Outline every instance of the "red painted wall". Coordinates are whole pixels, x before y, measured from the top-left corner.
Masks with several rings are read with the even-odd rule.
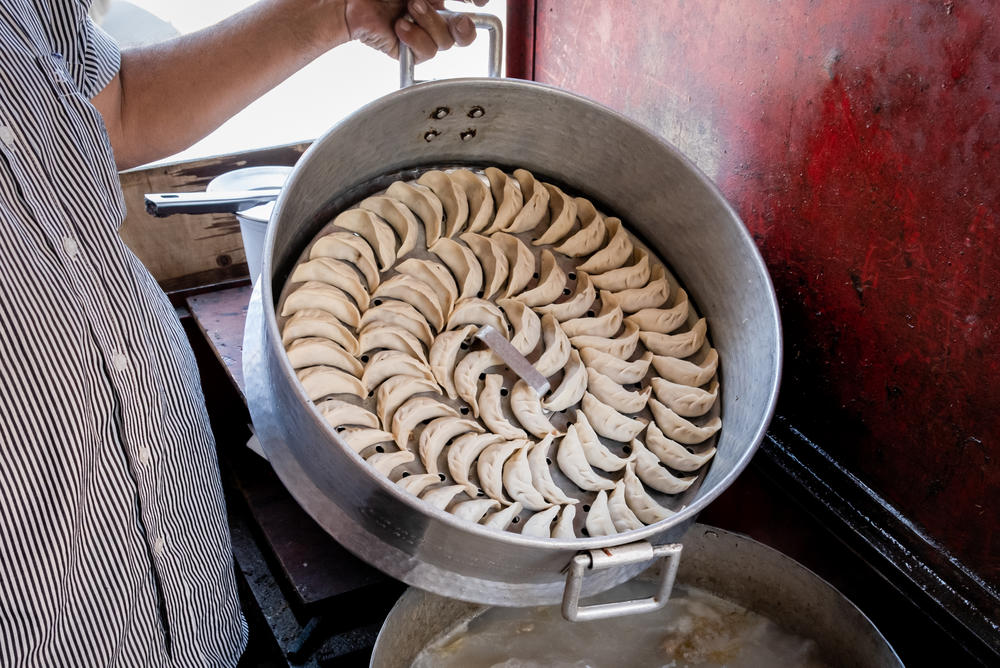
[[[786,368],[780,409],[861,478],[989,581],[1000,581],[1000,339],[1000,244],[997,239],[1000,210],[1000,38],[997,2],[827,1],[704,0],[674,1],[536,0],[534,77],[591,97],[644,123],[678,146],[713,178],[740,213],[768,262],[780,299],[786,334]]]

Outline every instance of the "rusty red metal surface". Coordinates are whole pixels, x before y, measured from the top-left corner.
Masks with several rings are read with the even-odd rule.
[[[737,3],[718,0],[655,3],[536,0],[534,78],[587,95],[646,124],[681,149],[717,182],[756,238],[774,279],[785,325],[786,369],[780,409],[854,472],[989,582],[1000,582],[1000,536],[995,502],[1000,498],[1000,355],[998,351],[1000,251],[996,233],[1000,214],[1000,43],[996,2],[808,1]]]

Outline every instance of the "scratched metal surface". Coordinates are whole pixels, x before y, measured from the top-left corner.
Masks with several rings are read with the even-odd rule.
[[[751,230],[768,264],[781,304],[786,346],[785,387],[780,408],[844,464],[987,580],[1000,582],[1000,530],[989,501],[1000,495],[1000,383],[1000,360],[995,341],[1000,321],[1000,245],[996,241],[1000,202],[997,143],[1000,132],[1000,40],[994,2],[770,2],[755,4],[712,1],[693,3],[570,3],[536,0],[534,79],[587,95],[648,125],[687,154],[716,181]]]

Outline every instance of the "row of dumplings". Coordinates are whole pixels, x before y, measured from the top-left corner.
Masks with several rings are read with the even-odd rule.
[[[516,453],[540,451],[541,444],[561,435],[559,469],[581,489],[598,492],[584,526],[593,536],[668,512],[653,501],[639,503],[643,482],[666,494],[684,491],[695,479],[675,477],[665,469],[695,470],[711,458],[714,448],[695,455],[679,444],[702,443],[719,429],[718,417],[700,426],[683,418],[706,414],[719,394],[714,375],[718,357],[711,348],[698,364],[686,359],[704,347],[706,331],[704,319],[682,334],[672,334],[687,321],[689,309],[683,289],[670,308],[661,308],[671,295],[663,267],[633,243],[617,219],[603,219],[585,199],[571,199],[519,169],[514,180],[493,168],[486,170],[493,194],[503,194],[492,219],[470,194],[464,211],[442,179],[483,195],[485,183],[470,171],[426,173],[416,185],[400,182],[333,220],[334,231],[317,239],[289,281],[298,286],[285,297],[283,341],[310,400],[342,394],[375,399],[377,415],[353,403],[331,398],[317,405],[351,447],[367,455],[368,462],[385,474],[415,460],[410,436],[418,429],[423,473],[399,479],[401,485],[432,503],[474,521],[513,523],[523,508],[536,512],[521,531],[542,536],[543,519],[554,527],[572,525],[575,499],[547,485],[536,460],[529,476],[514,474],[523,468]],[[502,376],[485,372],[501,361],[488,349],[461,354],[474,330],[486,323],[498,330],[546,376],[561,375],[561,382],[542,400],[522,381],[509,390],[509,411],[521,427],[504,418]],[[626,471],[618,483],[594,474],[586,455],[573,466],[577,424],[591,417],[604,438],[632,444],[628,460],[609,452],[594,459]],[[580,229],[554,250],[567,256],[591,255],[568,275],[545,248],[536,273],[535,254],[515,235],[531,231],[548,216],[550,223],[533,245],[557,243],[578,225]],[[481,465],[506,454],[493,469],[513,473],[483,478],[483,465],[477,466],[481,488],[470,489],[468,447],[456,447],[472,437],[499,439],[505,447],[475,451]],[[392,264],[416,248],[421,230],[410,225],[387,225],[385,221],[405,219],[404,209],[422,219],[429,250],[443,262],[411,258]],[[579,404],[576,423],[560,433],[545,415]],[[673,443],[672,459],[661,457],[662,448],[646,450],[635,437],[645,428],[647,441]],[[461,397],[489,432],[442,400]],[[447,448],[447,467],[455,484],[443,485],[436,458]],[[624,389],[645,379],[651,364],[657,373],[639,392]],[[530,206],[514,207],[512,191],[527,193]],[[649,405],[654,421],[631,418]],[[469,223],[457,242],[449,237],[463,227],[457,220]],[[630,362],[640,340],[647,352]],[[379,274],[392,268],[396,275],[383,282]],[[592,427],[591,454],[600,443]],[[386,444],[394,442],[397,450],[386,453]],[[605,508],[614,522],[602,521]],[[632,507],[618,502],[632,497]]]

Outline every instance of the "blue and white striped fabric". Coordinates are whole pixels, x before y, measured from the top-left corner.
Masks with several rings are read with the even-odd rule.
[[[88,101],[110,81],[119,67],[118,47],[87,19],[87,0],[0,0],[0,666],[223,666],[237,663],[247,637],[233,577],[231,548],[214,447],[194,359],[176,315],[153,278],[117,236],[125,209],[110,146],[100,115]]]

